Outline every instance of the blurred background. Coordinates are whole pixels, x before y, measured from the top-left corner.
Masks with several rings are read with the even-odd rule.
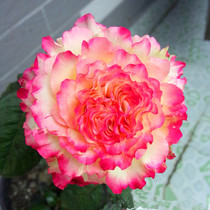
[[[16,80],[17,73],[21,73],[32,64],[35,58],[35,54],[41,51],[41,41],[42,37],[50,35],[55,39],[61,36],[63,31],[68,30],[72,27],[76,19],[87,13],[91,13],[95,16],[96,21],[109,26],[113,25],[126,27],[131,31],[133,35],[137,34],[141,36],[147,34],[155,37],[162,47],[169,45],[169,53],[177,55],[177,59],[186,62],[187,66],[184,70],[184,75],[188,81],[185,91],[186,103],[188,107],[188,121],[182,126],[183,137],[178,144],[174,146],[174,150],[177,157],[173,160],[167,162],[168,168],[163,175],[156,175],[155,180],[147,179],[147,186],[142,190],[137,190],[133,191],[135,209],[171,209],[175,210],[182,209],[210,209],[210,98],[210,0],[88,0],[38,0],[34,1],[24,0],[0,0],[0,93],[4,90],[8,83]]]

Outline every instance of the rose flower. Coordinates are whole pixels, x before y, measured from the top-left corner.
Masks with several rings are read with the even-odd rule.
[[[24,72],[23,76],[19,81],[21,87],[18,92],[18,96],[22,101],[21,108],[26,114],[26,121],[24,125],[26,144],[37,150],[42,157],[46,159],[49,167],[48,171],[52,176],[54,184],[61,189],[65,188],[67,184],[76,184],[82,186],[89,184],[107,184],[114,193],[119,193],[128,186],[133,189],[141,188],[146,184],[145,177],[155,177],[155,173],[163,173],[166,168],[165,159],[171,159],[175,156],[171,149],[171,145],[177,143],[182,135],[180,129],[183,120],[187,120],[186,107],[184,101],[183,91],[186,79],[181,77],[185,63],[175,60],[176,56],[168,54],[168,48],[161,49],[155,38],[147,35],[140,37],[136,35],[132,37],[128,29],[121,27],[106,27],[95,22],[94,18],[90,13],[77,20],[72,29],[63,33],[62,37],[55,42],[50,36],[43,38],[42,46],[46,53],[37,54],[34,64]]]

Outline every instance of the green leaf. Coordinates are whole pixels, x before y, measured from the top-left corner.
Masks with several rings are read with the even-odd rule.
[[[16,95],[16,89],[17,87],[15,83],[12,83],[7,89],[4,93],[0,100],[0,174],[6,177],[12,177],[21,175],[32,169],[39,161],[40,157],[38,153],[30,147],[25,144],[25,139],[23,127],[23,123],[25,120],[25,114],[21,110],[19,105],[20,101]]]
[[[93,184],[82,187],[80,187],[76,185],[70,185],[65,188],[61,193],[61,207],[64,209],[73,210],[77,209],[78,210],[98,210],[104,207],[104,206],[107,201],[107,194],[102,185],[91,185]]]
[[[19,82],[17,81],[10,83],[1,95],[0,98],[0,100],[3,98],[7,95],[14,92],[18,92],[17,91],[20,87]],[[18,80],[24,75],[21,73],[17,75],[17,80]]]
[[[10,83],[2,94],[0,98],[0,100],[9,94],[17,91],[20,87],[20,86],[17,80],[16,82]]]
[[[133,198],[131,192],[132,191],[131,188],[127,187],[126,189],[122,191],[121,195],[124,202],[126,206],[126,208],[133,208],[134,206],[133,202]]]
[[[48,191],[45,193],[45,197],[47,202],[50,207],[52,207],[56,206],[57,202],[58,202],[58,198],[56,193],[52,191]]]
[[[118,204],[116,205],[123,209],[129,208],[133,208],[134,207],[133,200],[131,193],[131,190],[128,186],[127,189],[123,190],[121,194],[115,194],[109,189],[111,188],[107,188],[107,191],[109,195],[109,201],[113,204]],[[103,210],[107,209],[106,208],[105,209],[106,205]]]
[[[17,76],[18,81],[23,75],[23,73],[19,73]]]
[[[34,205],[28,208],[28,210],[51,210],[51,208],[47,206],[47,205],[43,203],[44,204],[40,204]]]
[[[102,210],[122,210],[121,204],[120,206],[118,203],[112,203],[110,200],[103,208]]]

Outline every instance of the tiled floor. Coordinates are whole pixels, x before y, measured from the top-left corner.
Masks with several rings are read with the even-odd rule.
[[[148,184],[142,191],[136,190],[133,194],[135,199],[136,209],[142,209],[142,207],[149,209],[172,209],[191,210],[210,209],[210,114],[210,41],[204,40],[206,31],[208,12],[208,0],[201,1],[197,0],[192,1],[186,0],[180,0],[174,5],[166,16],[152,29],[152,33],[161,44],[162,47],[169,45],[169,52],[176,55],[178,60],[182,60],[187,64],[184,70],[184,75],[188,81],[185,90],[186,104],[188,108],[188,121],[184,123],[182,128],[183,136],[179,143],[173,147],[177,157],[173,160],[167,162],[168,167],[165,173],[157,176],[154,180],[147,179]],[[161,10],[162,5],[156,5],[156,10]],[[135,27],[139,30],[136,24]]]

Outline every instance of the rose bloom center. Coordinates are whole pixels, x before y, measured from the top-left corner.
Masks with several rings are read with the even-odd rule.
[[[151,104],[151,98],[152,90],[143,82],[136,83],[138,82],[131,81],[130,76],[120,71],[114,75],[110,74],[105,76],[101,78],[95,78],[92,88],[83,90],[79,92],[79,96],[80,104],[76,109],[76,113],[79,113],[77,117],[80,131],[87,139],[93,140],[101,144],[108,144],[112,145],[116,142],[131,138],[135,136],[136,132],[142,130],[143,126],[139,118],[143,109]]]

